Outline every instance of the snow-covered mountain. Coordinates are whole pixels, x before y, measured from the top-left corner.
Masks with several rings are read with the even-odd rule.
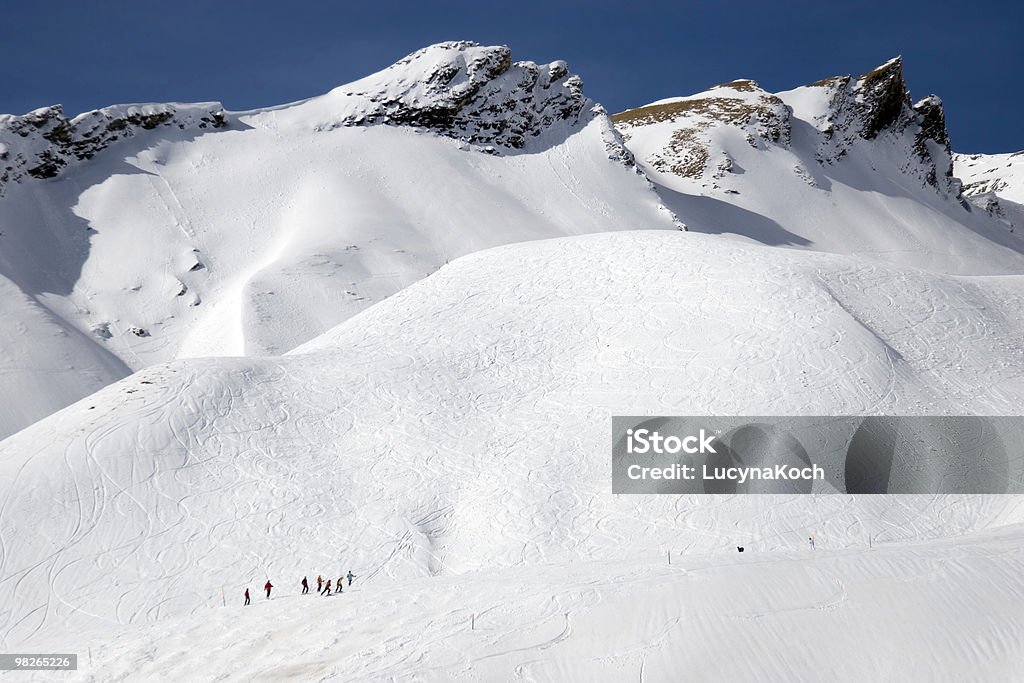
[[[0,405],[0,436],[6,435],[137,369],[182,356],[283,353],[468,252],[515,241],[642,227],[679,228],[635,170],[604,112],[582,94],[580,81],[561,61],[546,65],[512,61],[508,48],[448,42],[426,48],[367,78],[303,102],[264,110],[228,113],[219,104],[118,106],[67,118],[58,107],[0,119],[0,301],[0,362],[10,390],[24,399]]]
[[[902,61],[897,58],[859,77],[833,77],[785,92],[768,93],[751,80],[732,81],[695,95],[664,100],[612,116],[642,168],[657,185],[664,202],[693,230],[711,233],[735,233],[761,242],[858,255],[945,272],[968,274],[1021,273],[1024,241],[1001,221],[963,200],[960,182],[954,175],[941,101],[933,95],[913,103],[902,74]]]
[[[937,97],[911,102],[898,59],[859,77],[840,77],[774,95],[745,80],[608,117],[561,63],[513,62],[507,48],[448,42],[419,51],[375,75],[302,102],[243,113],[214,104],[117,106],[69,119],[55,108],[0,120],[4,175],[0,201],[0,350],[7,393],[0,426],[15,433],[0,442],[0,640],[5,650],[79,652],[79,680],[158,678],[370,680],[678,680],[679,674],[736,680],[1009,679],[1024,656],[1024,499],[1005,495],[612,496],[610,418],[616,414],[843,415],[1015,415],[1024,401],[1024,250],[1011,221],[982,201],[986,191],[1013,203],[1016,179],[991,157],[952,157]],[[351,594],[327,598],[297,595],[301,576],[338,576],[351,569],[359,576]],[[258,593],[268,578],[278,587],[274,601]],[[1001,178],[982,190],[974,175]]]

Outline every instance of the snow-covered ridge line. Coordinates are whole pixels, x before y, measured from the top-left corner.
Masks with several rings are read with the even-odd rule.
[[[27,176],[42,179],[56,177],[70,162],[90,159],[96,154],[118,140],[132,137],[142,132],[166,127],[181,130],[217,129],[229,125],[228,116],[219,102],[192,104],[150,104],[116,105],[80,114],[71,118],[66,116],[61,105],[41,108],[20,116],[0,114],[0,193],[8,182],[16,182]]]
[[[314,128],[317,132],[342,127],[382,124],[415,127],[479,146],[483,152],[498,153],[500,149],[521,150],[554,128],[559,139],[606,112],[583,94],[583,79],[569,71],[564,60],[541,65],[528,61],[513,62],[508,46],[482,46],[471,41],[441,43],[421,49],[379,72],[323,95],[292,105],[321,110],[321,121]],[[115,141],[147,131],[173,127],[182,131],[225,128],[241,117],[274,110],[286,119],[289,105],[228,114],[220,103],[119,105],[67,117],[59,104],[21,115],[0,115],[0,194],[6,184],[28,177],[43,179],[56,177],[72,162],[90,159]],[[610,158],[631,164],[631,157],[612,134],[605,142]]]

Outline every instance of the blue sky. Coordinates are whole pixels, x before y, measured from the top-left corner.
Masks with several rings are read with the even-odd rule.
[[[3,75],[0,79],[0,112],[21,113],[47,104],[62,103],[69,113],[124,102],[221,100],[231,110],[278,104],[314,95],[382,68],[415,49],[441,40],[465,39],[510,45],[515,58],[543,62],[564,58],[584,79],[586,92],[613,112],[669,96],[688,94],[737,77],[752,77],[769,90],[785,89],[830,75],[863,72],[897,54],[903,54],[907,79],[914,97],[935,93],[944,99],[954,148],[960,151],[1014,151],[1024,148],[1021,132],[1024,4],[916,2],[849,3],[841,8],[830,2],[532,2],[313,2],[299,3],[253,1],[89,2],[6,3],[0,25]]]

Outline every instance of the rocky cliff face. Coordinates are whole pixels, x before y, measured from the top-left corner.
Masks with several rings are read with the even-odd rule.
[[[21,116],[0,115],[0,194],[7,184],[28,177],[43,179],[56,177],[74,160],[87,160],[119,140],[136,136],[141,132],[164,128],[182,130],[216,129],[229,126],[229,118],[218,102],[202,105],[130,105],[109,107],[85,113],[69,119],[60,105],[42,108]]]

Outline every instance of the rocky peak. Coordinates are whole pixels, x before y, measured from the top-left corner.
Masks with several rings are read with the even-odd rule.
[[[953,175],[952,152],[941,99],[933,94],[912,105],[916,116],[917,130],[915,131],[913,148],[924,171],[926,182],[955,196],[959,195],[961,191],[960,183]]]
[[[914,116],[909,94],[903,78],[901,58],[897,57],[859,77],[839,76],[816,82],[811,85],[830,89],[827,123],[823,130],[826,139],[819,148],[819,158],[827,164],[842,158],[857,140],[872,140],[887,132],[902,133],[911,122]]]
[[[0,195],[8,183],[18,181],[26,176],[43,179],[57,177],[72,161],[88,159],[118,140],[137,136],[140,132],[163,128],[190,130],[223,128],[229,124],[228,118],[219,102],[195,105],[181,105],[163,104],[114,106],[88,112],[69,119],[60,105],[41,108],[21,116],[0,115]]]
[[[873,139],[884,131],[909,123],[910,96],[903,77],[902,57],[896,57],[856,79],[849,88],[847,101],[851,101],[858,114],[861,125],[859,133],[864,139]]]
[[[917,176],[941,192],[955,196],[959,195],[959,186],[952,174],[949,138],[941,100],[932,94],[913,105],[904,77],[901,58],[897,57],[858,77],[846,76],[835,77],[816,82],[812,86],[825,87],[831,90],[826,123],[817,153],[819,161],[826,164],[836,162],[861,141],[868,141],[884,138],[887,144],[904,144],[904,137],[909,143],[904,171]]]
[[[510,49],[505,46],[482,46],[476,43],[463,41],[436,44],[415,52],[382,71],[329,93],[336,119],[329,127],[377,124],[404,125],[426,128],[438,134],[480,145],[522,149],[533,139],[564,122],[571,125],[596,115],[591,101],[584,96],[582,78],[571,73],[563,60],[541,65],[527,61],[513,62]]]

